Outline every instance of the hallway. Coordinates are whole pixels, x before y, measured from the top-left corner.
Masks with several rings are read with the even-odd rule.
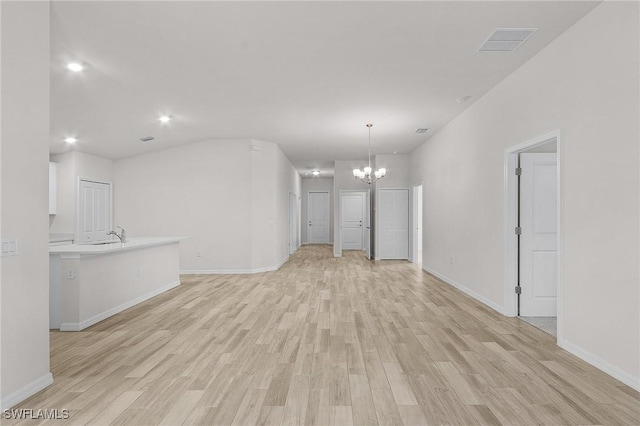
[[[344,258],[333,258],[331,245],[304,245],[278,271],[251,275],[182,275],[182,285],[81,332],[51,332],[51,361],[55,384],[15,408],[69,409],[71,424],[306,424],[382,424],[640,424],[639,393],[557,347],[551,336],[515,318],[506,318],[405,261],[368,262],[360,252],[344,252]]]

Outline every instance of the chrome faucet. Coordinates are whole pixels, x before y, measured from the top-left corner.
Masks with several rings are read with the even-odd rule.
[[[121,230],[120,234],[117,233],[119,232],[113,231],[113,230],[107,233],[107,235],[114,235],[119,238],[120,242],[122,243],[126,243],[126,230],[119,226],[115,226]]]

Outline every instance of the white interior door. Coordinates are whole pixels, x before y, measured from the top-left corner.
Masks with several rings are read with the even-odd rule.
[[[557,316],[557,163],[556,154],[540,153],[524,153],[519,155],[522,172],[520,179],[520,277],[521,294],[520,299],[520,316]]]
[[[364,241],[364,237],[366,225],[365,206],[366,198],[363,192],[347,193],[341,195],[341,215],[342,247],[343,250],[361,250],[365,248]]]
[[[330,217],[329,213],[330,205],[329,191],[310,191],[308,195],[307,216],[308,214],[307,233],[307,243],[324,244],[329,244],[329,238]]]
[[[378,193],[378,209],[377,214],[378,228],[378,239],[377,258],[382,259],[408,259],[409,243],[409,193],[408,189],[381,189]]]
[[[78,204],[78,234],[77,239],[78,243],[89,243],[106,241],[110,238],[107,234],[111,229],[111,184],[105,183],[81,180],[79,185]]]

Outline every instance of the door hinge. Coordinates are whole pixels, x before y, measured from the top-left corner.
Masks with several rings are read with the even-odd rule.
[[[522,169],[521,167],[517,167],[515,170],[515,174],[518,176],[520,176],[522,173]]]
[[[519,295],[521,294],[521,285],[520,287],[519,285],[515,287],[515,293]]]
[[[515,228],[515,234],[517,235],[521,235],[522,231],[521,226],[520,228],[519,226]]]

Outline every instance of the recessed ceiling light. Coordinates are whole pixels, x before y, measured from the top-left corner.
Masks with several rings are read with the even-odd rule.
[[[78,139],[74,137],[67,137],[66,139],[65,137],[65,142],[71,144],[72,144],[76,143]]]
[[[147,142],[155,140],[155,137],[151,136],[148,136],[144,137],[138,139],[143,142]]]
[[[72,71],[77,72],[83,71],[84,67],[82,64],[76,62],[72,62],[72,63],[67,64],[67,68]]]
[[[426,133],[428,130],[428,128],[419,128],[414,132],[417,133]]]
[[[318,176],[320,173],[321,172],[317,170],[313,170],[311,173],[315,176]]]
[[[172,117],[167,115],[163,115],[165,116],[161,116],[158,120],[162,123],[167,123],[172,120]]]
[[[459,103],[463,103],[470,99],[472,97],[467,95],[468,96],[464,96],[456,99],[457,102]]]

